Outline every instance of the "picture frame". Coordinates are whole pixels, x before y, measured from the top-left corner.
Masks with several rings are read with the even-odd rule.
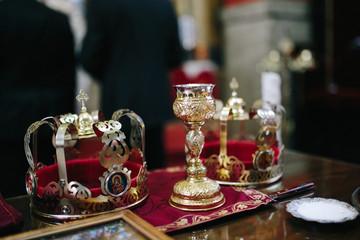
[[[3,240],[8,239],[16,240],[25,239],[45,239],[43,240],[52,239],[62,240],[69,239],[135,239],[133,240],[150,239],[168,240],[173,239],[159,230],[135,214],[130,210],[122,210],[122,211],[100,215],[57,225],[34,230],[5,237]]]

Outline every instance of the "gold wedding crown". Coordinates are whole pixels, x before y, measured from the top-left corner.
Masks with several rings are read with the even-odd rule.
[[[101,111],[93,111],[90,115],[85,106],[85,102],[90,98],[82,89],[76,98],[82,106],[80,115],[66,114],[53,117],[47,117],[30,125],[25,135],[24,140],[25,153],[29,166],[26,176],[26,189],[31,201],[30,207],[33,215],[41,219],[57,222],[67,221],[96,215],[106,212],[116,211],[137,206],[145,200],[149,193],[147,182],[147,167],[144,155],[144,141],[145,126],[140,116],[128,109],[122,109],[114,112],[110,120],[105,120]],[[37,152],[38,133],[40,126],[49,126],[52,132],[52,144],[55,149],[54,163],[47,165],[39,161]],[[122,130],[124,118],[129,125],[126,129],[130,129],[129,139]]]
[[[251,109],[247,110],[246,105],[243,99],[237,96],[237,89],[239,85],[235,78],[231,80],[230,87],[232,90],[232,95],[224,106],[217,113],[212,121],[216,121],[215,127],[211,122],[207,132],[218,131],[219,139],[206,141],[201,156],[207,169],[207,176],[212,179],[223,185],[248,186],[253,186],[273,183],[280,179],[283,174],[283,153],[284,145],[282,140],[284,133],[284,126],[286,115],[284,108],[278,104],[274,104],[257,101]],[[235,132],[232,136],[227,136]]]

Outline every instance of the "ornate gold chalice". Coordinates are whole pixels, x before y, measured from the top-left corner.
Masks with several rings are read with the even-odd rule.
[[[178,182],[174,185],[173,192],[169,200],[170,205],[181,210],[194,211],[204,211],[214,209],[222,206],[225,202],[225,198],[221,191],[218,183],[206,177],[207,170],[199,157],[204,144],[204,136],[201,129],[206,120],[212,118],[215,113],[216,107],[215,101],[212,95],[214,84],[187,84],[183,85],[175,85],[176,93],[176,98],[173,104],[173,109],[175,116],[183,121],[188,130],[186,137],[186,147],[188,148],[190,158],[187,163],[186,171],[187,175],[186,179]]]

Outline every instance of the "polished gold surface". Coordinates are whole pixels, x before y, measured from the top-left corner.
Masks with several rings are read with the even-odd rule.
[[[263,124],[260,128],[255,138],[255,144],[258,149],[252,154],[253,162],[253,169],[246,169],[244,164],[241,160],[234,156],[230,156],[227,154],[228,130],[228,125],[231,108],[227,107],[224,107],[221,112],[220,119],[220,149],[219,154],[213,154],[206,159],[204,165],[214,173],[209,177],[215,180],[220,184],[224,185],[245,186],[253,186],[272,183],[278,180],[283,175],[283,165],[282,161],[283,157],[283,146],[280,146],[276,164],[274,160],[275,156],[274,150],[271,147],[277,140],[276,134],[277,128],[275,120],[273,117],[266,118],[269,114],[265,116],[259,116]]]
[[[94,121],[91,115],[87,112],[87,108],[85,106],[85,102],[89,100],[89,98],[87,94],[81,89],[78,96],[76,98],[77,101],[81,102],[82,108],[81,107],[81,112],[78,117],[76,121],[78,129],[78,134],[81,136],[85,135],[89,135],[94,134],[93,128],[92,127],[92,123],[93,125]]]
[[[213,117],[216,107],[214,98],[212,96],[212,90],[215,85],[209,84],[187,84],[185,85],[176,85],[176,98],[173,105],[174,114],[180,119],[183,120],[188,130],[186,137],[186,145],[189,150],[190,158],[186,167],[187,178],[175,184],[169,201],[170,205],[181,210],[194,211],[204,211],[216,208],[222,206],[225,202],[224,196],[220,191],[220,187],[218,183],[206,177],[206,169],[199,157],[204,144],[204,137],[201,128],[205,121]]]
[[[66,221],[98,215],[106,212],[117,211],[133,207],[143,202],[149,194],[147,183],[147,166],[144,156],[144,123],[138,115],[130,110],[124,109],[114,112],[112,120],[104,121],[99,111],[93,113],[93,117],[87,113],[84,103],[89,97],[81,90],[77,100],[82,102],[82,113],[78,116],[74,114],[68,114],[45,118],[30,125],[24,137],[24,145],[26,157],[29,164],[29,169],[26,175],[26,190],[31,199],[31,209],[34,214],[50,222]],[[56,153],[55,157],[54,168],[47,168],[37,157],[37,139],[38,129],[43,126],[50,127],[53,133],[52,142]],[[104,169],[101,176],[93,176],[93,179],[82,179],[82,176],[74,176],[75,168],[89,168],[88,160],[92,161],[97,159]],[[122,125],[119,120],[123,117],[128,117],[131,123],[130,144],[125,143],[125,134],[121,131]],[[135,156],[139,171],[131,174],[131,170],[127,169],[125,163],[130,159],[131,153]],[[50,170],[51,176],[45,177],[39,171],[45,172]],[[136,184],[131,182],[136,176]],[[74,168],[68,166],[75,162]],[[56,167],[57,173],[51,171]],[[89,188],[89,180],[93,186]],[[100,193],[95,190],[100,189]]]
[[[30,126],[25,137],[25,145],[26,153],[30,166],[26,183],[27,191],[32,199],[31,203],[32,211],[38,215],[50,219],[62,220],[92,216],[105,212],[125,209],[141,203],[146,199],[148,195],[146,162],[144,163],[138,173],[135,187],[130,187],[130,172],[121,166],[128,160],[129,154],[125,154],[114,159],[109,159],[114,165],[108,166],[104,159],[99,161],[108,169],[104,173],[104,177],[100,177],[99,182],[101,182],[102,195],[93,198],[91,191],[81,183],[74,181],[69,181],[67,176],[65,150],[65,134],[70,133],[74,136],[70,139],[77,139],[76,129],[74,125],[69,123],[60,125],[56,134],[55,140],[59,177],[59,182],[51,181],[44,187],[40,196],[37,187],[37,183],[38,179],[36,175],[37,170],[41,167],[40,162],[35,162],[29,146],[31,133],[37,132],[38,127],[48,122],[44,121],[39,121]],[[107,180],[114,173],[119,172],[127,176],[128,182],[127,188],[123,191],[121,195],[114,195],[109,191],[106,190]],[[108,141],[120,142],[120,140],[116,140],[121,134],[114,134],[114,130],[108,127],[104,134]],[[104,141],[104,147],[101,152],[100,156],[105,155],[108,143]],[[113,145],[114,152],[118,152],[117,147]],[[102,127],[105,123],[99,123]],[[48,203],[50,199],[52,204]],[[123,149],[128,147],[121,147]]]
[[[237,95],[237,90],[239,86],[239,85],[235,78],[233,78],[230,83],[230,89],[232,90],[232,94],[230,98],[228,100],[225,106],[230,109],[231,109],[231,118],[239,120],[242,120],[249,119],[249,116],[245,109],[245,104],[244,100]]]
[[[205,160],[204,164],[209,171],[208,177],[223,185],[246,186],[253,186],[275,182],[282,176],[283,165],[282,160],[284,147],[281,140],[281,133],[282,122],[285,117],[285,112],[281,106],[268,104],[255,109],[255,108],[246,111],[243,99],[238,97],[236,91],[239,85],[234,77],[230,83],[230,87],[233,91],[232,95],[225,106],[221,110],[218,118],[220,126],[219,153],[208,156],[204,156]],[[240,126],[240,139],[232,139],[232,144],[236,143],[240,149],[240,142],[253,141],[257,148],[251,155],[253,167],[245,166],[244,159],[239,159],[234,155],[228,155],[227,151],[228,145],[228,135],[230,122],[238,122]],[[255,138],[245,131],[245,125],[250,123],[251,120],[260,126],[256,130]],[[276,157],[274,147],[276,147],[278,151]],[[241,150],[239,149],[239,155]]]

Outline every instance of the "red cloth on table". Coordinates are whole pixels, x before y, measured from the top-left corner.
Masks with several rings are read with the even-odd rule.
[[[9,232],[16,229],[20,228],[23,222],[23,218],[21,213],[17,211],[14,207],[8,204],[4,199],[0,192],[0,233]]]
[[[186,178],[185,167],[173,167],[149,172],[148,179],[148,183],[150,194],[146,202],[141,206],[133,210],[133,212],[163,232],[169,232],[193,226],[226,216],[244,211],[250,210],[269,203],[273,200],[265,194],[253,189],[247,188],[239,188],[228,186],[222,186],[221,190],[226,199],[226,203],[221,207],[217,209],[209,211],[202,211],[192,212],[184,211],[171,207],[168,202],[172,192],[174,184],[181,180]]]

